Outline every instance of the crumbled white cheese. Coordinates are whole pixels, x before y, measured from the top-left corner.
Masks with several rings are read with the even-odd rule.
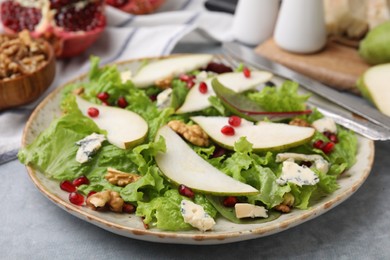
[[[291,161],[284,161],[283,164],[282,168],[282,172],[281,176],[275,181],[280,185],[284,185],[288,182],[293,183],[299,186],[306,185],[314,185],[319,182],[319,177],[309,168],[305,166],[301,166]]]
[[[76,157],[76,161],[80,163],[84,163],[90,160],[91,159],[93,154],[99,149],[100,149],[102,142],[106,140],[105,136],[100,134],[92,133],[94,134],[92,134],[77,142],[76,141],[76,145],[80,146],[77,152]]]
[[[129,70],[122,72],[120,75],[122,83],[124,83],[128,81],[129,80],[131,80],[132,76],[132,72]]]
[[[207,214],[203,208],[203,207],[188,200],[182,200],[180,206],[181,213],[185,222],[198,229],[202,231],[204,231],[212,229],[215,224],[216,224],[214,220],[211,216]]]
[[[260,217],[267,218],[268,216],[267,211],[264,207],[251,204],[247,203],[236,203],[235,206],[235,213],[237,218],[249,218],[247,217],[253,218]]]
[[[312,154],[308,155],[296,153],[280,153],[276,155],[276,162],[281,162],[289,160],[294,162],[297,161],[313,162],[315,168],[323,173],[327,173],[329,169],[329,162],[328,162],[320,155],[316,154]]]
[[[196,77],[195,81],[198,83],[199,83],[206,80],[208,77],[208,73],[206,71],[202,71],[196,75]]]
[[[172,90],[173,89],[169,88],[167,89],[166,89],[157,95],[157,100],[156,104],[158,108],[162,109],[170,106],[171,100]]]
[[[313,122],[312,125],[316,130],[322,133],[326,131],[333,133],[337,133],[337,128],[336,124],[332,118],[324,117]]]

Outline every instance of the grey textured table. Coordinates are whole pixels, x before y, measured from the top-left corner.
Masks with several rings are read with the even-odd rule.
[[[232,244],[205,246],[162,244],[141,241],[119,236],[74,217],[58,207],[41,194],[30,180],[24,166],[15,160],[0,166],[1,185],[0,194],[1,201],[0,212],[0,259],[198,259],[346,259],[390,259],[390,160],[389,156],[390,142],[377,142],[375,160],[371,174],[362,186],[351,198],[322,216],[286,231],[266,237]],[[194,51],[193,46],[177,47],[176,52]],[[196,51],[210,51],[210,47],[199,47]]]

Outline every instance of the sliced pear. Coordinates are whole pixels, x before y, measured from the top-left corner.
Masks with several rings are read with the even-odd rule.
[[[256,125],[244,119],[242,119],[240,126],[234,128],[235,134],[231,136],[224,135],[221,130],[224,126],[228,125],[228,117],[213,117],[195,116],[190,118],[195,122],[217,143],[224,148],[232,150],[234,148],[234,144],[238,141],[240,137],[245,137],[249,142],[253,144],[253,151],[277,151],[298,146],[307,142],[312,138],[315,132],[315,129],[310,127],[302,127],[279,123],[264,122],[260,122]]]
[[[136,87],[141,88],[145,88],[152,85],[157,81],[170,77],[175,77],[182,73],[188,72],[205,66],[212,60],[213,56],[209,54],[195,54],[191,55],[184,55],[176,56],[164,59],[157,60],[146,65],[137,72],[132,79],[132,81]]]
[[[158,166],[166,177],[173,182],[177,184],[182,184],[196,191],[216,195],[230,195],[235,196],[257,194],[258,190],[249,185],[238,181],[223,173],[214,167],[198,155],[189,147],[185,141],[168,126],[164,126],[158,130],[156,138],[163,137],[166,143],[166,152],[157,154],[155,158]]]
[[[273,74],[265,71],[251,71],[251,77],[246,78],[242,72],[238,72],[224,73],[219,75],[215,77],[219,82],[232,91],[238,93],[246,91],[252,89],[258,85],[265,82],[269,81],[273,76]],[[183,104],[176,112],[179,113],[186,113],[198,111],[205,109],[211,105],[208,100],[210,96],[214,96],[216,95],[212,86],[211,82],[214,78],[210,78],[204,82],[208,85],[208,89],[207,93],[202,93],[198,90],[199,84],[197,84],[189,91]]]
[[[79,108],[84,115],[89,117],[88,110],[91,107],[96,107],[99,111],[99,115],[96,117],[90,117],[100,129],[107,131],[107,140],[112,144],[120,148],[125,149],[133,147],[143,142],[146,137],[148,130],[147,122],[139,115],[131,111],[115,107],[104,106],[91,103],[76,95],[76,101]]]
[[[389,86],[390,78],[390,63],[388,64],[377,65],[368,69],[360,78],[358,82],[357,86],[365,97],[371,101],[380,111],[390,117],[390,84]]]

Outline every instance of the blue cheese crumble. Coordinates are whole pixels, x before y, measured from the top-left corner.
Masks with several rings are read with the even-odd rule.
[[[92,157],[92,155],[96,153],[96,151],[100,149],[102,142],[106,140],[105,136],[100,134],[92,133],[94,134],[92,134],[77,142],[76,141],[76,145],[80,146],[77,152],[76,157],[76,161],[80,163],[84,163],[89,161]]]
[[[301,166],[291,161],[284,161],[283,164],[282,168],[282,172],[281,176],[275,181],[280,185],[284,185],[288,182],[293,183],[299,186],[306,185],[314,185],[319,182],[319,177],[309,168],[305,166]]]
[[[206,213],[203,207],[188,200],[182,200],[180,206],[180,210],[183,217],[184,221],[185,222],[198,229],[202,231],[204,231],[212,229],[215,224],[216,224],[214,220],[210,215]]]

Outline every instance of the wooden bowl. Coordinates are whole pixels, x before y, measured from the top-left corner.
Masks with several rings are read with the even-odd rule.
[[[43,40],[39,39],[39,41],[42,41],[47,51],[48,60],[43,66],[39,68],[31,74],[25,74],[9,80],[0,80],[0,111],[8,108],[15,107],[33,102],[41,96],[46,89],[50,86],[53,81],[55,77],[55,72],[56,68],[54,51],[51,45],[47,42]]]

